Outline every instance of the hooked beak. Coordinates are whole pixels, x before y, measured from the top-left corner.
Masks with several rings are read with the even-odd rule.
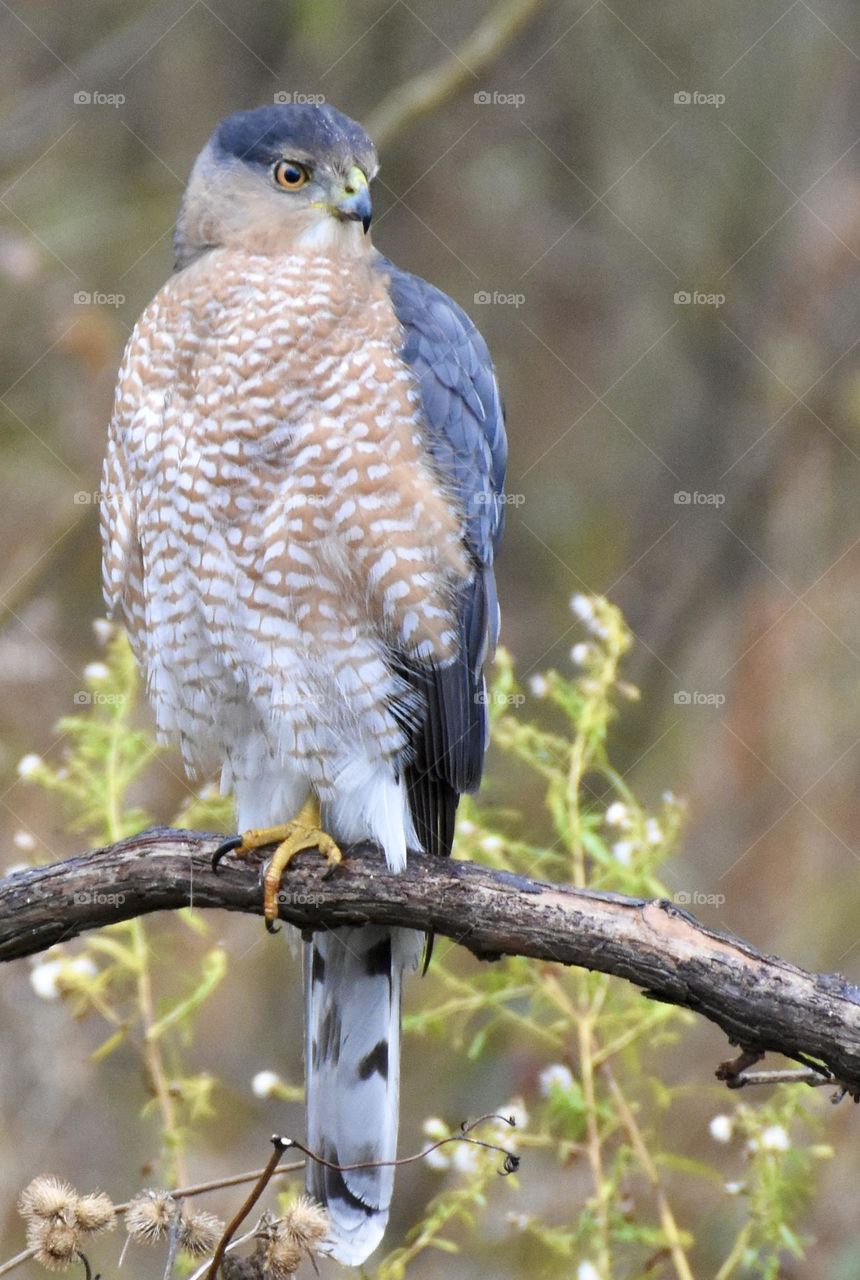
[[[367,179],[363,171],[354,165],[348,174],[341,193],[331,208],[334,215],[342,220],[361,221],[365,235],[370,228],[372,215],[372,204]]]

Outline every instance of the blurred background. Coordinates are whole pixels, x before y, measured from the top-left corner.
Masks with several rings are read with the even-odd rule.
[[[375,189],[375,242],[388,256],[446,289],[474,317],[491,346],[506,400],[511,451],[507,532],[499,568],[504,635],[528,694],[524,714],[541,715],[527,679],[549,666],[571,671],[570,646],[582,637],[568,603],[573,593],[603,592],[622,607],[638,639],[626,672],[643,692],[614,730],[613,760],[646,799],[670,788],[689,804],[683,851],[669,872],[676,892],[703,896],[698,915],[805,966],[860,977],[860,374],[860,13],[852,0],[733,0],[692,7],[680,0],[506,3],[204,0],[125,4],[110,0],[13,0],[0,6],[0,298],[0,865],[74,851],[60,812],[17,778],[22,755],[62,751],[56,721],[73,710],[83,667],[99,654],[91,623],[101,615],[97,490],[116,367],[136,317],[170,272],[173,218],[191,162],[221,115],[286,95],[320,95],[378,132],[383,167]],[[94,1130],[87,1055],[100,1034],[53,1005],[34,1009],[24,964],[0,981],[0,1182],[6,1195],[46,1162],[127,1193],[149,1153],[133,1105],[137,1063],[119,1063]],[[235,1103],[225,1127],[224,1168],[254,1167],[271,1106],[250,1095],[250,1075],[280,1062],[286,1027],[298,1080],[297,971],[273,966],[255,920],[222,924],[236,966],[208,1012],[194,1056],[224,1077]],[[816,1238],[804,1277],[856,1277],[858,1117],[840,1109],[841,1146],[829,1177],[842,1194],[821,1196],[807,1225]],[[485,1062],[462,1087],[408,1057],[404,1141],[413,1150],[423,1115],[499,1103],[522,1087],[531,1067],[522,1053]],[[707,1078],[726,1045],[702,1026],[665,1071]],[[175,764],[158,769],[147,805],[164,820],[180,806],[185,790]],[[513,775],[491,765],[489,799],[526,808]],[[676,1139],[690,1154],[707,1141],[707,1116],[698,1115]],[[404,1217],[428,1192],[426,1171],[404,1177]],[[11,1214],[0,1225],[9,1254],[19,1238]],[[706,1222],[700,1274],[710,1274]]]

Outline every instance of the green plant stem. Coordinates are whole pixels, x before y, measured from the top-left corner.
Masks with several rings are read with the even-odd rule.
[[[731,1251],[713,1280],[728,1280],[743,1260],[743,1256],[746,1250],[751,1233],[751,1224],[747,1223],[738,1234]]]
[[[160,1042],[155,1032],[156,1018],[149,958],[149,947],[144,922],[137,918],[129,925],[135,959],[136,991],[143,1034],[143,1054],[149,1085],[156,1099],[160,1113],[165,1149],[171,1153],[167,1176],[175,1183],[184,1184],[188,1179],[184,1156],[180,1144],[180,1130],[177,1120],[175,1102],[170,1090]],[[122,814],[124,793],[119,766],[123,733],[126,729],[125,716],[117,715],[112,722],[109,748],[106,763],[106,806],[105,821],[109,840],[114,843],[125,836]],[[124,707],[133,706],[134,680],[133,674],[125,688]]]
[[[594,1187],[594,1196],[598,1234],[597,1268],[602,1280],[611,1280],[611,1260],[608,1188],[605,1176],[595,1087],[592,1032],[593,1026],[590,1013],[585,1013],[578,1018],[577,1030],[581,1080],[586,1116],[586,1126],[587,1138],[586,1149]]]
[[[619,1116],[627,1132],[641,1168],[655,1192],[661,1225],[665,1234],[678,1280],[694,1280],[683,1245],[679,1229],[661,1181],[658,1170],[649,1152],[641,1130],[623,1092],[608,1067],[604,1066],[602,1071],[617,1108]]]
[[[165,1149],[170,1152],[168,1175],[172,1183],[184,1184],[188,1179],[184,1154],[181,1147],[180,1127],[177,1120],[175,1102],[170,1090],[159,1039],[156,1033],[156,1021],[148,956],[148,943],[143,923],[136,919],[133,923],[133,938],[137,963],[137,992],[143,1035],[144,1057],[150,1085],[156,1098],[161,1118]]]

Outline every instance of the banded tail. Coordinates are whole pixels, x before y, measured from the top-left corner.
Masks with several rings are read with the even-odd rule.
[[[319,933],[305,947],[305,1038],[308,1145],[324,1158],[341,1166],[396,1159],[399,1101],[401,988],[403,973],[416,967],[422,936],[409,930],[364,926]],[[387,1224],[395,1171],[391,1166],[339,1172],[309,1160],[307,1171],[307,1191],[328,1209],[333,1257],[347,1265],[359,1266],[380,1243]]]

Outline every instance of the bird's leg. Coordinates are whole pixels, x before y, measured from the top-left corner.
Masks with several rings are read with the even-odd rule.
[[[275,923],[278,916],[278,894],[283,873],[294,856],[304,850],[316,848],[328,862],[331,872],[342,860],[341,850],[331,836],[322,829],[319,807],[316,798],[311,798],[305,804],[295,819],[287,823],[267,828],[245,830],[241,835],[224,842],[213,855],[213,871],[227,853],[232,852],[237,858],[244,859],[255,850],[274,844],[278,846],[265,868],[263,880],[265,921],[268,932],[276,932]]]

